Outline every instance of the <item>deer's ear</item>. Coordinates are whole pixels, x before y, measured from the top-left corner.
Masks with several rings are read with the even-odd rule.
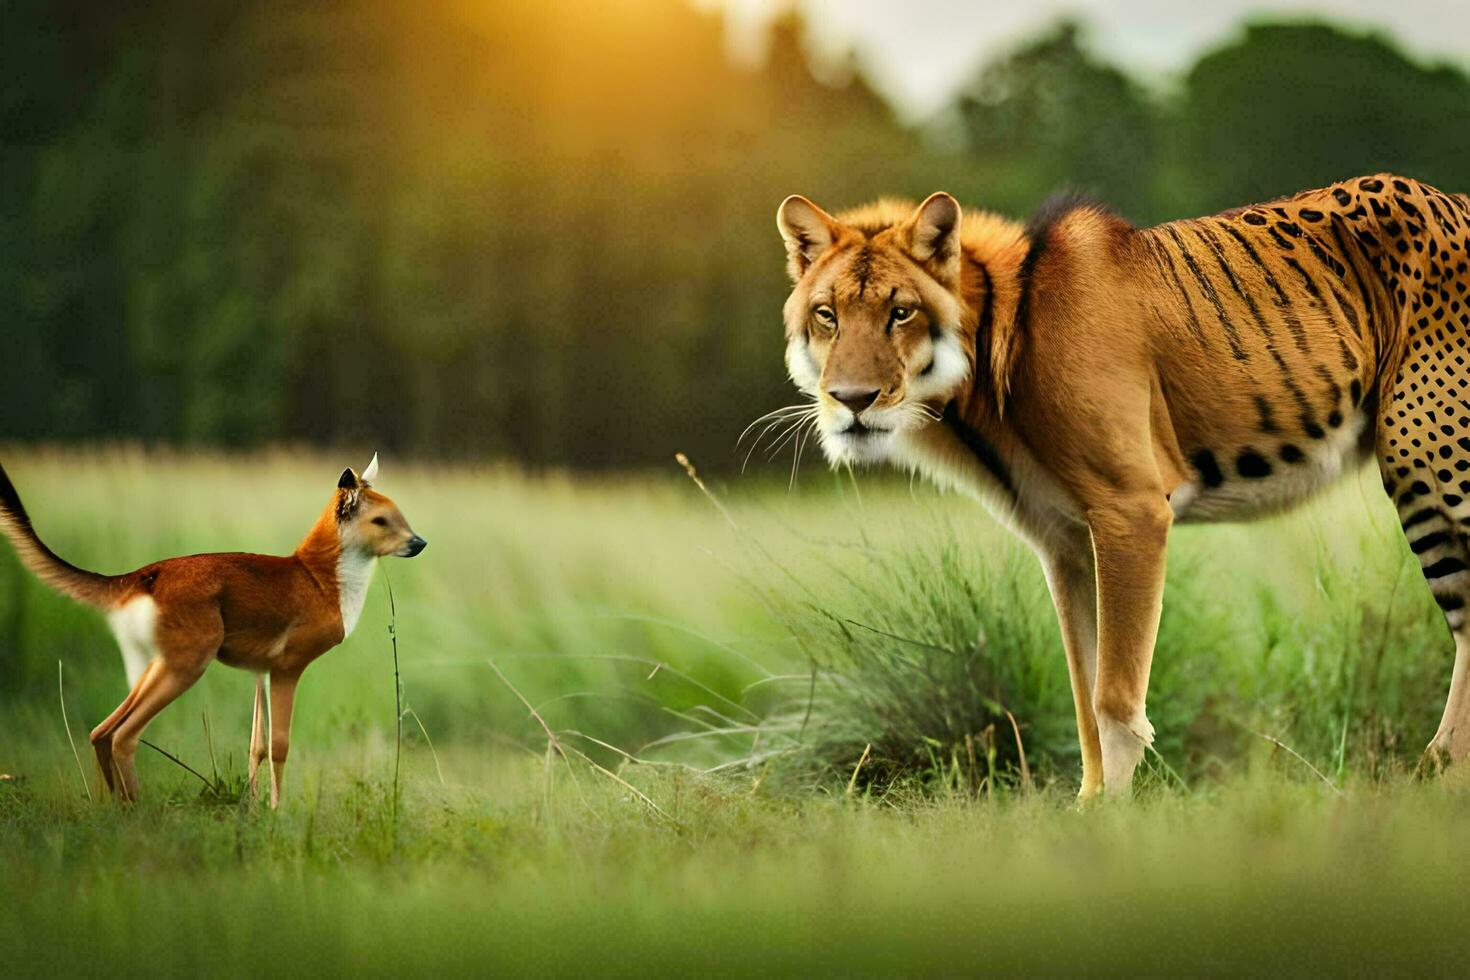
[[[367,467],[362,471],[360,479],[364,483],[370,483],[377,478],[379,470],[378,456],[376,452]]]
[[[906,222],[910,254],[943,284],[952,288],[959,283],[959,271],[961,210],[957,201],[947,193],[937,192],[926,199]]]
[[[792,195],[783,201],[778,210],[777,223],[788,254],[788,271],[793,281],[798,280],[816,259],[834,243],[839,224],[835,219],[802,195]]]
[[[346,490],[355,490],[359,489],[360,485],[359,479],[356,473],[349,467],[344,470],[339,479],[338,488]]]

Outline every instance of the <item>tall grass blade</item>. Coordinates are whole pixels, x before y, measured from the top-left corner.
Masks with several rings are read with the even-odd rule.
[[[63,724],[72,753],[76,762],[80,778],[89,802],[95,802],[87,777],[71,732],[64,699],[63,670],[62,661],[58,660],[58,693]]]

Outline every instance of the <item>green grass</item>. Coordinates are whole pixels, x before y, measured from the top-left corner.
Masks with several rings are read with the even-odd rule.
[[[237,804],[252,694],[250,676],[218,667],[156,722],[147,736],[226,789],[221,795],[149,749],[139,757],[145,802],[127,812],[87,800],[61,724],[56,662],[64,664],[68,721],[85,754],[85,732],[123,696],[120,662],[97,615],[47,593],[0,554],[0,774],[0,923],[0,949],[26,973],[257,972],[269,965],[328,973],[470,970],[637,973],[1241,972],[1282,969],[1445,974],[1462,954],[1470,794],[1459,778],[1420,786],[1406,777],[1443,708],[1451,656],[1445,629],[1370,478],[1287,520],[1177,533],[1149,710],[1161,736],[1132,804],[1078,809],[1070,701],[1059,641],[1035,561],[970,503],[899,483],[807,473],[796,492],[758,479],[713,486],[734,526],[678,472],[596,480],[498,470],[400,468],[388,459],[380,484],[432,544],[419,560],[390,563],[408,717],[401,806],[393,809],[394,695],[386,594],[380,577],[356,634],[307,672],[300,692],[284,810],[274,815]],[[80,565],[118,571],[167,554],[218,549],[289,551],[325,502],[342,461],[280,454],[234,461],[125,452],[5,452],[3,459],[48,543]],[[508,683],[535,704],[570,758],[557,758]],[[1018,779],[1023,747],[1036,788]]]

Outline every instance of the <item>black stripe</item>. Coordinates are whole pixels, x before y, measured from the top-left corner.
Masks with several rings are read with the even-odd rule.
[[[1362,334],[1361,324],[1358,312],[1346,296],[1335,286],[1330,286],[1330,292],[1352,327],[1355,335],[1361,338]],[[1351,367],[1356,368],[1356,362]]]
[[[1464,561],[1456,557],[1446,557],[1423,569],[1423,573],[1427,580],[1445,577],[1465,571],[1467,567]]]
[[[1273,272],[1262,260],[1252,245],[1238,230],[1228,223],[1222,222],[1222,227],[1241,244],[1247,254],[1261,270],[1267,283],[1276,294],[1280,305],[1290,305],[1290,300],[1281,287]]]
[[[1420,554],[1432,548],[1451,540],[1449,532],[1437,531],[1428,534],[1410,543],[1411,550],[1416,554]]]
[[[1356,375],[1359,365],[1357,358],[1352,352],[1339,332],[1334,334],[1344,368],[1349,374]]]
[[[1222,223],[1222,227],[1238,241],[1252,260],[1261,270],[1265,279],[1277,296],[1277,306],[1293,335],[1297,348],[1304,353],[1309,352],[1310,346],[1306,333],[1300,321],[1290,309],[1291,301],[1274,274],[1247,239],[1236,229],[1228,223]]]
[[[1034,241],[1025,255],[1018,274],[1021,292],[1018,302],[1016,314],[1016,328],[1023,331],[1027,329],[1031,299],[1031,287],[1034,268],[1044,250],[1044,246],[1040,246]]]
[[[1015,491],[1008,467],[996,449],[982,436],[961,419],[953,400],[946,407],[943,414],[944,424],[965,446],[975,456],[978,463],[991,474],[1008,494],[1014,499]]]
[[[1443,611],[1448,612],[1463,608],[1465,604],[1464,598],[1458,595],[1435,595],[1436,602]]]
[[[1283,259],[1289,267],[1299,274],[1310,296],[1317,300],[1321,301],[1321,294],[1317,285],[1310,275],[1295,258],[1288,256]]]
[[[1187,322],[1191,331],[1207,351],[1209,346],[1189,297],[1171,257],[1161,242],[1157,242],[1145,234],[1144,240],[1152,250],[1155,250],[1156,258],[1169,274],[1175,284],[1178,294],[1183,297],[1188,318]]]
[[[1433,508],[1423,508],[1401,522],[1401,526],[1406,530],[1410,528],[1433,518],[1442,516],[1439,511]]]
[[[1243,288],[1228,265],[1223,246],[1214,235],[1202,226],[1197,226],[1196,231],[1209,247],[1234,290],[1245,303],[1266,342],[1266,349],[1281,371],[1281,379],[1292,395],[1311,426],[1315,427],[1313,407],[1292,375],[1291,370],[1276,347],[1273,331],[1250,293]],[[1250,245],[1241,240],[1248,250]],[[1234,233],[1227,224],[1226,229]],[[1272,275],[1266,270],[1267,278]]]
[[[1043,202],[1027,223],[1024,230],[1028,243],[1028,249],[1022,261],[1018,275],[1020,282],[1021,292],[1015,316],[1017,328],[1024,330],[1027,326],[1032,298],[1032,282],[1034,270],[1048,247],[1051,234],[1058,224],[1074,211],[1098,208],[1076,193],[1064,192],[1052,196]]]
[[[865,243],[857,256],[852,269],[858,280],[860,298],[864,293],[872,272],[872,264],[873,256],[871,246]]]
[[[1345,270],[1341,267],[1342,263],[1328,253],[1312,234],[1308,232],[1303,234],[1310,250],[1322,265],[1339,278],[1343,277]]]
[[[1248,354],[1241,348],[1236,328],[1228,316],[1213,284],[1200,268],[1191,252],[1174,229],[1166,226],[1165,230],[1179,247],[1182,258],[1200,285],[1207,298],[1211,303],[1224,330],[1234,358],[1240,361],[1248,360]]]
[[[1260,419],[1260,425],[1263,432],[1273,433],[1279,430],[1275,421],[1272,407],[1269,401],[1263,396],[1258,393],[1253,395],[1253,399],[1257,408]]]
[[[977,336],[985,339],[987,348],[986,355],[986,360],[988,363],[988,349],[992,324],[993,310],[992,279],[987,266],[982,262],[977,260],[972,263],[979,271],[983,280],[984,298],[978,322]],[[981,355],[979,342],[977,343],[976,360],[976,374],[979,374]]]
[[[1340,218],[1336,215],[1332,215],[1331,229],[1337,248],[1341,250],[1346,260],[1345,265],[1352,278],[1355,285],[1356,292],[1366,300],[1369,299],[1366,289],[1357,270],[1356,263],[1352,257],[1351,251],[1343,237],[1339,226]]]
[[[1344,236],[1345,221],[1338,215],[1333,215],[1332,222],[1333,232],[1348,259],[1348,264],[1358,285],[1358,292],[1365,302],[1365,311],[1371,321],[1386,322],[1391,317],[1386,310],[1382,295],[1382,283],[1374,269],[1374,264],[1363,242],[1355,235],[1350,232]],[[1360,259],[1362,263],[1362,272],[1359,268]]]

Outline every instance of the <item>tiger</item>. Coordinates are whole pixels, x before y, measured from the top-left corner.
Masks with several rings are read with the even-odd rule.
[[[1083,764],[1079,797],[1126,796],[1153,731],[1145,704],[1163,599],[1167,541],[1174,523],[1247,520],[1291,508],[1373,459],[1452,636],[1455,650],[1448,703],[1419,767],[1435,771],[1470,757],[1470,367],[1470,198],[1384,172],[1200,218],[1137,228],[1098,202],[1072,196],[1049,200],[1024,224],[987,211],[963,211],[954,197],[941,191],[920,202],[886,199],[833,216],[799,194],[782,201],[777,216],[792,287],[783,309],[787,374],[809,401],[822,450],[833,466],[887,463],[975,497],[1035,550],[1054,605],[1069,671]]]

